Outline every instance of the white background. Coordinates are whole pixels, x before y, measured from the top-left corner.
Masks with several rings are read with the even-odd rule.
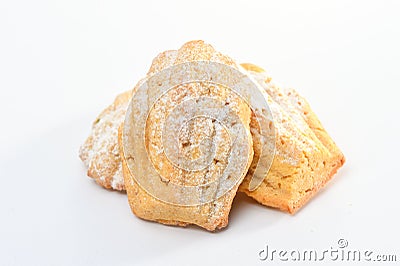
[[[331,247],[336,248],[339,238],[347,239],[350,249],[369,249],[382,254],[396,254],[400,261],[399,239],[399,173],[400,127],[399,123],[400,47],[400,6],[398,1],[231,1],[223,3],[217,1],[156,3],[152,1],[0,1],[0,177],[0,265],[157,265],[272,264],[258,259],[258,253],[267,245],[273,249],[314,249],[322,251]],[[196,227],[177,228],[144,221],[137,218],[130,211],[125,194],[102,189],[86,176],[86,171],[78,157],[79,146],[89,134],[91,124],[96,116],[118,93],[132,88],[147,71],[152,59],[163,50],[179,48],[183,43],[193,39],[204,39],[219,50],[242,62],[256,63],[267,69],[278,82],[292,86],[305,96],[347,158],[346,164],[324,190],[296,215],[292,216],[260,205],[240,194],[235,199],[230,216],[229,228],[212,234]]]

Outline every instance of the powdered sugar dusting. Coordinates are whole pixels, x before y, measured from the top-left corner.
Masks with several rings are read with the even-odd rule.
[[[98,183],[107,188],[112,188],[116,190],[124,190],[125,188],[123,181],[121,159],[119,154],[118,135],[118,129],[124,119],[128,103],[131,95],[131,90],[118,96],[113,104],[105,109],[96,119],[92,127],[92,132],[80,149],[79,153],[82,160],[88,169],[88,176],[94,178]]]

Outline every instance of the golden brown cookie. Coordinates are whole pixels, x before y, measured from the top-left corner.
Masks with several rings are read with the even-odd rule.
[[[94,178],[95,181],[102,186],[109,189],[121,190],[125,190],[124,181],[123,181],[121,160],[120,158],[118,142],[118,128],[121,124],[125,116],[127,107],[132,95],[132,91],[130,90],[117,96],[113,103],[104,110],[100,114],[93,123],[91,134],[80,148],[79,153],[80,158],[88,169],[87,174],[90,177]]]
[[[253,152],[249,125],[251,110],[243,99],[228,88],[219,84],[204,82],[183,83],[166,92],[154,102],[150,100],[155,91],[150,89],[142,95],[139,88],[135,87],[135,94],[123,125],[120,129],[119,139],[125,184],[131,209],[135,215],[143,219],[159,222],[164,224],[184,226],[188,224],[195,224],[211,231],[225,227],[228,223],[228,217],[233,199],[239,186],[246,174],[252,160]],[[148,75],[158,74],[169,67],[195,61],[217,62],[235,68],[240,69],[232,60],[215,51],[212,46],[201,41],[195,41],[184,44],[178,51],[169,51],[162,53],[154,60]],[[211,115],[231,117],[232,123],[228,126]],[[145,129],[132,130],[142,117],[147,119]],[[201,107],[215,111],[208,116],[202,115]],[[167,80],[162,79],[152,82],[157,86],[161,86]],[[173,78],[187,73],[185,69],[182,73],[174,70]],[[221,103],[220,109],[213,109],[213,100],[217,104]],[[221,178],[228,169],[233,169],[225,179]],[[178,122],[186,117],[190,118],[183,123]],[[144,140],[143,149],[137,149]],[[211,157],[202,157],[211,151]],[[171,142],[164,142],[164,138],[169,139]],[[236,181],[230,183],[230,178]],[[173,190],[176,186],[180,190]],[[226,183],[232,186],[225,187]],[[231,127],[232,132],[226,127]],[[148,114],[143,110],[148,110]]]
[[[276,153],[271,169],[260,186],[254,191],[248,190],[251,174],[255,167],[254,163],[260,155],[260,143],[257,143],[257,138],[253,138],[254,144],[254,159],[248,175],[240,187],[241,190],[261,203],[268,206],[275,207],[288,212],[293,213],[303,206],[316,192],[326,184],[343,164],[345,160],[343,154],[325,130],[305,99],[300,96],[295,90],[283,88],[272,82],[272,78],[261,68],[252,64],[241,64],[268,93],[267,100],[273,115],[276,129]],[[80,155],[82,159],[89,168],[88,175],[95,178],[97,182],[105,187],[123,190],[124,185],[121,168],[121,156],[116,155],[117,131],[125,116],[127,105],[132,93],[128,91],[117,97],[116,101],[101,114],[94,124],[92,134],[81,148]],[[201,58],[201,53],[207,61],[211,58],[222,58],[231,65],[233,61],[218,53],[211,56],[214,52],[211,46],[202,44],[196,47],[195,43],[188,43],[186,51],[166,51],[155,58],[148,74],[151,75],[160,71],[173,64],[190,60]],[[153,218],[164,223],[184,225],[188,223],[172,219],[176,212],[171,212],[171,216],[167,219],[161,219]],[[253,137],[259,132],[253,114],[250,125]],[[221,216],[227,218],[229,211]],[[169,176],[174,179],[174,174]],[[189,181],[194,178],[188,178]]]
[[[260,67],[250,64],[241,64],[268,93],[268,103],[271,109],[277,133],[275,158],[268,174],[261,185],[255,191],[248,191],[249,179],[247,177],[240,187],[240,190],[264,205],[275,207],[287,212],[294,213],[299,209],[326,184],[343,164],[345,159],[342,153],[325,130],[305,99],[292,89],[284,89],[273,83],[271,77]],[[255,161],[259,156],[259,145],[254,141],[254,155]]]

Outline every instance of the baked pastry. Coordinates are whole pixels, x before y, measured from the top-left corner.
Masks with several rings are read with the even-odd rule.
[[[130,206],[134,214],[141,218],[165,224],[184,226],[192,223],[211,231],[225,227],[228,223],[228,217],[233,199],[251,163],[253,154],[250,124],[251,109],[243,99],[226,87],[215,83],[197,81],[192,83],[183,83],[165,92],[154,103],[151,99],[156,89],[154,87],[140,95],[140,84],[134,89],[135,93],[127,113],[125,121],[119,131],[119,143],[121,154],[124,180]],[[166,51],[155,58],[149,72],[147,84],[152,82],[160,86],[165,80],[152,81],[152,74],[158,74],[169,67],[196,61],[215,62],[239,69],[233,60],[215,51],[212,46],[201,41],[195,41],[184,44],[178,51]],[[220,113],[225,118],[229,115],[238,119],[228,125],[215,117],[203,115],[200,107],[209,108]],[[145,128],[134,130],[142,118],[146,119]],[[226,128],[231,126],[234,131],[234,140]],[[222,176],[228,169],[232,169],[225,181]],[[200,157],[203,153],[207,155],[209,150],[213,150],[211,157]],[[218,108],[209,107],[214,99]],[[178,190],[168,193],[163,190],[169,191],[175,186]],[[226,191],[224,181],[231,185]],[[180,121],[182,117],[188,118],[185,123]],[[178,72],[173,72],[173,77],[179,76]],[[138,148],[144,140],[143,149]],[[235,182],[230,183],[230,178],[234,178]],[[165,136],[171,142],[165,142]],[[187,68],[183,68],[185,76]],[[168,129],[172,129],[170,137]],[[173,144],[176,137],[177,145]]]
[[[113,103],[104,110],[101,113],[92,124],[92,130],[90,136],[85,140],[84,144],[80,147],[79,156],[87,168],[87,175],[95,180],[99,184],[105,188],[119,190],[125,190],[122,172],[122,166],[119,152],[118,139],[118,128],[124,120],[128,104],[132,96],[132,91],[130,90],[117,96]]]
[[[283,88],[274,83],[269,75],[261,68],[252,64],[242,64],[243,68],[256,80],[267,93],[266,98],[272,113],[276,130],[276,153],[270,170],[259,187],[254,190],[249,189],[250,181],[254,174],[255,162],[260,159],[260,144],[255,137],[259,132],[253,112],[250,122],[251,132],[253,136],[254,159],[247,175],[239,189],[262,204],[293,213],[300,209],[317,191],[325,185],[343,164],[345,160],[342,153],[327,133],[305,99],[300,96],[295,90]],[[93,125],[92,134],[85,142],[80,151],[80,156],[88,168],[88,175],[92,177],[102,186],[119,190],[124,190],[123,171],[125,176],[131,208],[139,217],[164,223],[184,226],[193,222],[210,230],[226,226],[231,202],[235,193],[235,188],[224,198],[219,201],[199,207],[168,206],[163,202],[151,197],[135,183],[123,157],[117,151],[123,152],[122,137],[122,127],[129,101],[133,94],[131,90],[118,96],[112,105],[103,111]],[[232,60],[216,52],[212,47],[201,42],[190,42],[177,51],[166,51],[155,58],[148,74],[149,76],[163,70],[172,65],[193,60],[215,60],[229,65],[236,66]],[[194,183],[195,177],[185,176],[182,180]],[[206,122],[200,131],[206,131]],[[241,118],[247,125],[247,117]],[[134,90],[141,85],[140,81]],[[118,127],[120,139],[118,143]],[[196,94],[196,88],[191,93]],[[167,106],[158,106],[162,109]],[[177,95],[182,95],[182,90]],[[249,110],[244,108],[245,113]],[[174,175],[168,177],[173,179]]]
[[[252,64],[241,64],[268,93],[268,103],[272,113],[276,130],[276,153],[270,170],[260,186],[253,191],[248,190],[252,166],[249,171],[249,175],[240,186],[240,190],[264,205],[278,208],[293,214],[298,210],[318,191],[326,184],[344,163],[345,159],[342,153],[325,130],[305,99],[298,94],[295,90],[282,88],[273,82],[271,77],[261,68]],[[254,141],[254,161],[259,157],[259,145]],[[254,129],[252,126],[252,134],[256,133]]]

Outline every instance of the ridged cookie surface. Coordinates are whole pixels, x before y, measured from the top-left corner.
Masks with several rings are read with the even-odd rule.
[[[295,90],[282,88],[273,82],[271,77],[262,69],[252,64],[241,64],[268,93],[268,103],[272,113],[276,130],[276,152],[271,168],[261,185],[255,191],[249,191],[248,187],[250,179],[246,178],[240,187],[240,190],[264,205],[278,208],[286,212],[294,213],[299,209],[328,182],[345,161],[342,153],[325,130],[305,99],[298,94]],[[254,141],[254,155],[255,161],[259,156],[259,145]],[[252,127],[252,134],[256,134],[257,130]]]
[[[91,133],[79,150],[79,156],[84,163],[88,170],[87,175],[95,180],[99,184],[105,188],[119,190],[125,190],[125,188],[122,173],[122,166],[119,152],[118,137],[118,128],[124,120],[128,104],[132,96],[132,91],[127,91],[117,96],[112,105],[108,106],[96,119],[93,123]]]
[[[162,95],[153,105],[150,96],[154,91],[149,92],[132,100],[132,106],[139,105],[144,107],[137,110],[137,113],[128,111],[124,124],[120,131],[120,145],[124,179],[130,205],[133,212],[140,218],[167,224],[184,226],[188,224],[195,224],[211,231],[225,227],[228,223],[228,217],[233,199],[239,186],[246,174],[252,160],[253,151],[249,125],[250,121],[251,111],[246,102],[229,88],[218,84],[205,82],[182,83]],[[153,62],[148,75],[155,74],[171,66],[194,61],[218,62],[233,68],[239,68],[232,60],[214,50],[212,46],[201,41],[195,41],[184,44],[178,51],[168,51],[160,54]],[[223,103],[221,109],[213,109],[216,113],[210,115],[225,116],[229,115],[226,111],[231,112],[233,116],[238,118],[238,124],[232,122],[232,129],[244,128],[243,135],[232,133],[227,130],[225,125],[213,117],[199,116],[201,110],[195,105],[204,100],[204,108],[210,108],[210,104],[213,100]],[[215,193],[224,189],[220,178],[229,165],[233,166],[233,174],[238,174],[238,180],[219,197],[214,197],[211,201],[206,199],[210,182],[216,182]],[[142,141],[141,130],[137,130],[137,135],[133,135],[129,130],[140,117],[144,109],[150,109],[147,117],[144,138],[146,149],[141,153],[136,153],[132,150]],[[174,185],[189,187],[193,188],[193,193],[185,193],[180,190],[166,196],[175,198],[176,202],[168,202],[161,198],[164,189],[168,189]],[[157,185],[150,181],[150,167],[160,176],[156,177]],[[168,150],[177,156],[175,161],[166,155]],[[192,118],[181,125],[177,122],[185,117]],[[170,131],[172,135],[168,138],[168,133],[164,133],[165,127],[172,127]],[[147,182],[155,189],[151,192],[143,184]],[[230,147],[236,144],[243,148],[236,151]],[[175,119],[178,124],[167,124],[168,119]],[[146,160],[151,160],[151,164],[145,167]],[[175,138],[180,145],[173,146]],[[172,141],[164,144],[164,138]],[[196,164],[190,164],[195,160],[201,160]],[[201,157],[210,153],[212,157]],[[161,80],[155,84],[161,84],[165,80]],[[141,184],[137,179],[144,178]],[[187,104],[194,99],[193,105]],[[193,201],[197,204],[186,204]],[[204,167],[196,168],[204,163]],[[179,74],[174,73],[174,77]],[[176,117],[172,118],[175,113]]]
[[[275,84],[270,76],[261,68],[252,64],[241,64],[268,93],[268,103],[272,111],[277,132],[276,141],[276,154],[270,171],[256,191],[248,191],[249,178],[245,179],[239,189],[266,206],[275,207],[288,212],[293,213],[303,206],[316,192],[326,184],[343,164],[345,160],[343,154],[323,127],[305,99],[298,94],[295,90],[283,88]],[[114,103],[103,111],[93,125],[92,133],[81,148],[80,156],[88,167],[88,175],[94,178],[102,186],[119,190],[125,190],[123,178],[121,157],[118,153],[118,141],[117,132],[123,121],[132,92],[128,91],[118,96]],[[189,52],[177,51],[166,51],[155,58],[149,72],[149,76],[175,63],[201,58],[199,52],[207,54],[206,59],[220,57],[232,64],[231,60],[219,54],[211,56],[214,52],[211,47],[203,44],[197,47],[188,46]],[[184,222],[172,219],[176,212],[171,212],[171,217],[165,220],[152,217],[152,219],[169,224],[185,225],[189,222]],[[260,144],[254,141],[254,160],[258,159]],[[253,135],[258,133],[253,116],[251,120],[251,131]],[[229,211],[222,216],[227,218]],[[141,196],[145,195],[141,190]],[[253,165],[249,171],[251,173]]]

